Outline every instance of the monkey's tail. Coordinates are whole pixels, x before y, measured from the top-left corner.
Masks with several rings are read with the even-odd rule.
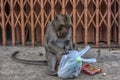
[[[24,60],[16,57],[16,56],[19,52],[20,51],[15,51],[11,56],[12,60],[13,60],[19,63],[27,64],[36,65],[47,66],[47,61],[46,60],[42,61],[38,61],[28,60]]]

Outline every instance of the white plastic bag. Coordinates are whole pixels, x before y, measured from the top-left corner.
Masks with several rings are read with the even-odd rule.
[[[60,64],[58,70],[58,77],[65,78],[73,78],[77,77],[80,73],[82,66],[82,62],[91,62],[89,63],[93,62],[96,62],[96,59],[95,58],[89,59],[85,59],[80,56],[84,55],[90,48],[90,46],[86,46],[83,50],[79,52],[75,50],[69,51],[69,53],[63,56],[60,62]]]

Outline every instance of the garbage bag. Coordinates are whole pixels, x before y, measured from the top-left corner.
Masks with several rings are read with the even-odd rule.
[[[86,46],[83,50],[79,51],[75,50],[69,51],[69,53],[63,56],[60,62],[58,69],[58,77],[65,78],[74,78],[78,76],[79,75],[82,68],[82,62],[87,62],[91,63],[92,62],[96,62],[96,59],[95,58],[87,59],[82,58],[82,54],[83,56],[90,48],[90,46]]]

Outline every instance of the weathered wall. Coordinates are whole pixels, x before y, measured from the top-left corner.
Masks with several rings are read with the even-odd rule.
[[[7,44],[17,45],[19,44],[26,45],[29,43],[32,45],[40,43],[44,44],[44,38],[45,28],[48,21],[54,19],[54,16],[61,13],[65,14],[69,14],[71,16],[73,23],[73,42],[76,42],[86,44],[93,44],[97,46],[101,45],[101,44],[105,43],[105,45],[111,46],[112,44],[119,45],[120,45],[120,0],[0,0],[0,45],[9,45]]]

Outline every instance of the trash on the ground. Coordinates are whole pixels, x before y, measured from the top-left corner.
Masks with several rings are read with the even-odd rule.
[[[104,77],[105,75],[106,77],[107,73],[102,73]]]
[[[78,76],[79,75],[82,68],[82,62],[90,62],[88,63],[96,62],[96,59],[95,58],[87,59],[82,58],[81,56],[85,54],[90,48],[90,46],[86,46],[83,50],[79,51],[74,50],[70,51],[69,52],[69,53],[63,56],[60,62],[60,64],[58,68],[58,77],[65,78],[74,78]]]
[[[101,68],[97,68],[93,66],[90,66],[90,64],[87,64],[83,66],[82,71],[83,71],[87,74],[90,75],[94,75],[101,72],[103,70]]]

